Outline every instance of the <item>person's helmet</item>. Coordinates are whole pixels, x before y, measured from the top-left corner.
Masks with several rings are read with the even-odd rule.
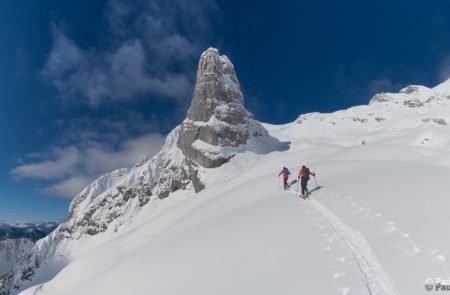
[[[306,168],[306,166],[304,165],[302,165],[302,168]]]

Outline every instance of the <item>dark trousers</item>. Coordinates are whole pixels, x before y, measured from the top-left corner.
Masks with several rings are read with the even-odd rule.
[[[283,182],[285,191],[286,190],[289,188],[288,181],[288,176],[283,176]]]
[[[301,194],[304,195],[306,195],[304,194],[308,191],[307,188],[308,179],[303,177],[301,179]]]

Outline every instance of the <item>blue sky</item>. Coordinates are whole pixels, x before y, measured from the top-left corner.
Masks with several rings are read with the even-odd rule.
[[[195,79],[196,66],[200,53],[209,46],[216,47],[234,63],[248,107],[260,121],[275,123],[284,123],[294,120],[299,114],[313,111],[328,112],[367,102],[374,93],[382,91],[396,91],[409,84],[434,85],[446,79],[450,71],[450,2],[442,0],[428,1],[273,1],[201,0],[196,1],[180,0],[134,1],[111,0],[95,1],[18,0],[0,2],[0,139],[0,219],[12,221],[21,220],[54,219],[66,216],[70,199],[85,185],[103,173],[124,166],[129,166],[146,154],[154,154],[162,144],[165,134],[182,121],[188,108]]]

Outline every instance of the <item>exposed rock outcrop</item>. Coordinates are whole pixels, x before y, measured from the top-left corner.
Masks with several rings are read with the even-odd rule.
[[[220,166],[239,151],[238,146],[247,144],[251,138],[264,137],[272,141],[267,143],[273,150],[282,149],[282,145],[272,138],[261,124],[255,120],[252,114],[245,109],[243,95],[233,65],[225,55],[220,56],[217,49],[210,48],[201,55],[198,67],[196,84],[192,101],[186,120],[182,123],[177,145],[182,151],[185,156],[203,167],[212,168]]]

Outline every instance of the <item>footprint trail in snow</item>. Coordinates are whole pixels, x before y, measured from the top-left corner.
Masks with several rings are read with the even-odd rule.
[[[351,253],[360,270],[361,276],[366,286],[367,286],[368,294],[375,295],[395,295],[399,294],[395,286],[386,272],[378,261],[378,260],[363,236],[362,236],[347,225],[337,216],[315,199],[307,199],[305,202],[305,207],[316,211],[331,227],[343,241],[346,247]],[[293,194],[297,196],[295,192],[290,192]]]

